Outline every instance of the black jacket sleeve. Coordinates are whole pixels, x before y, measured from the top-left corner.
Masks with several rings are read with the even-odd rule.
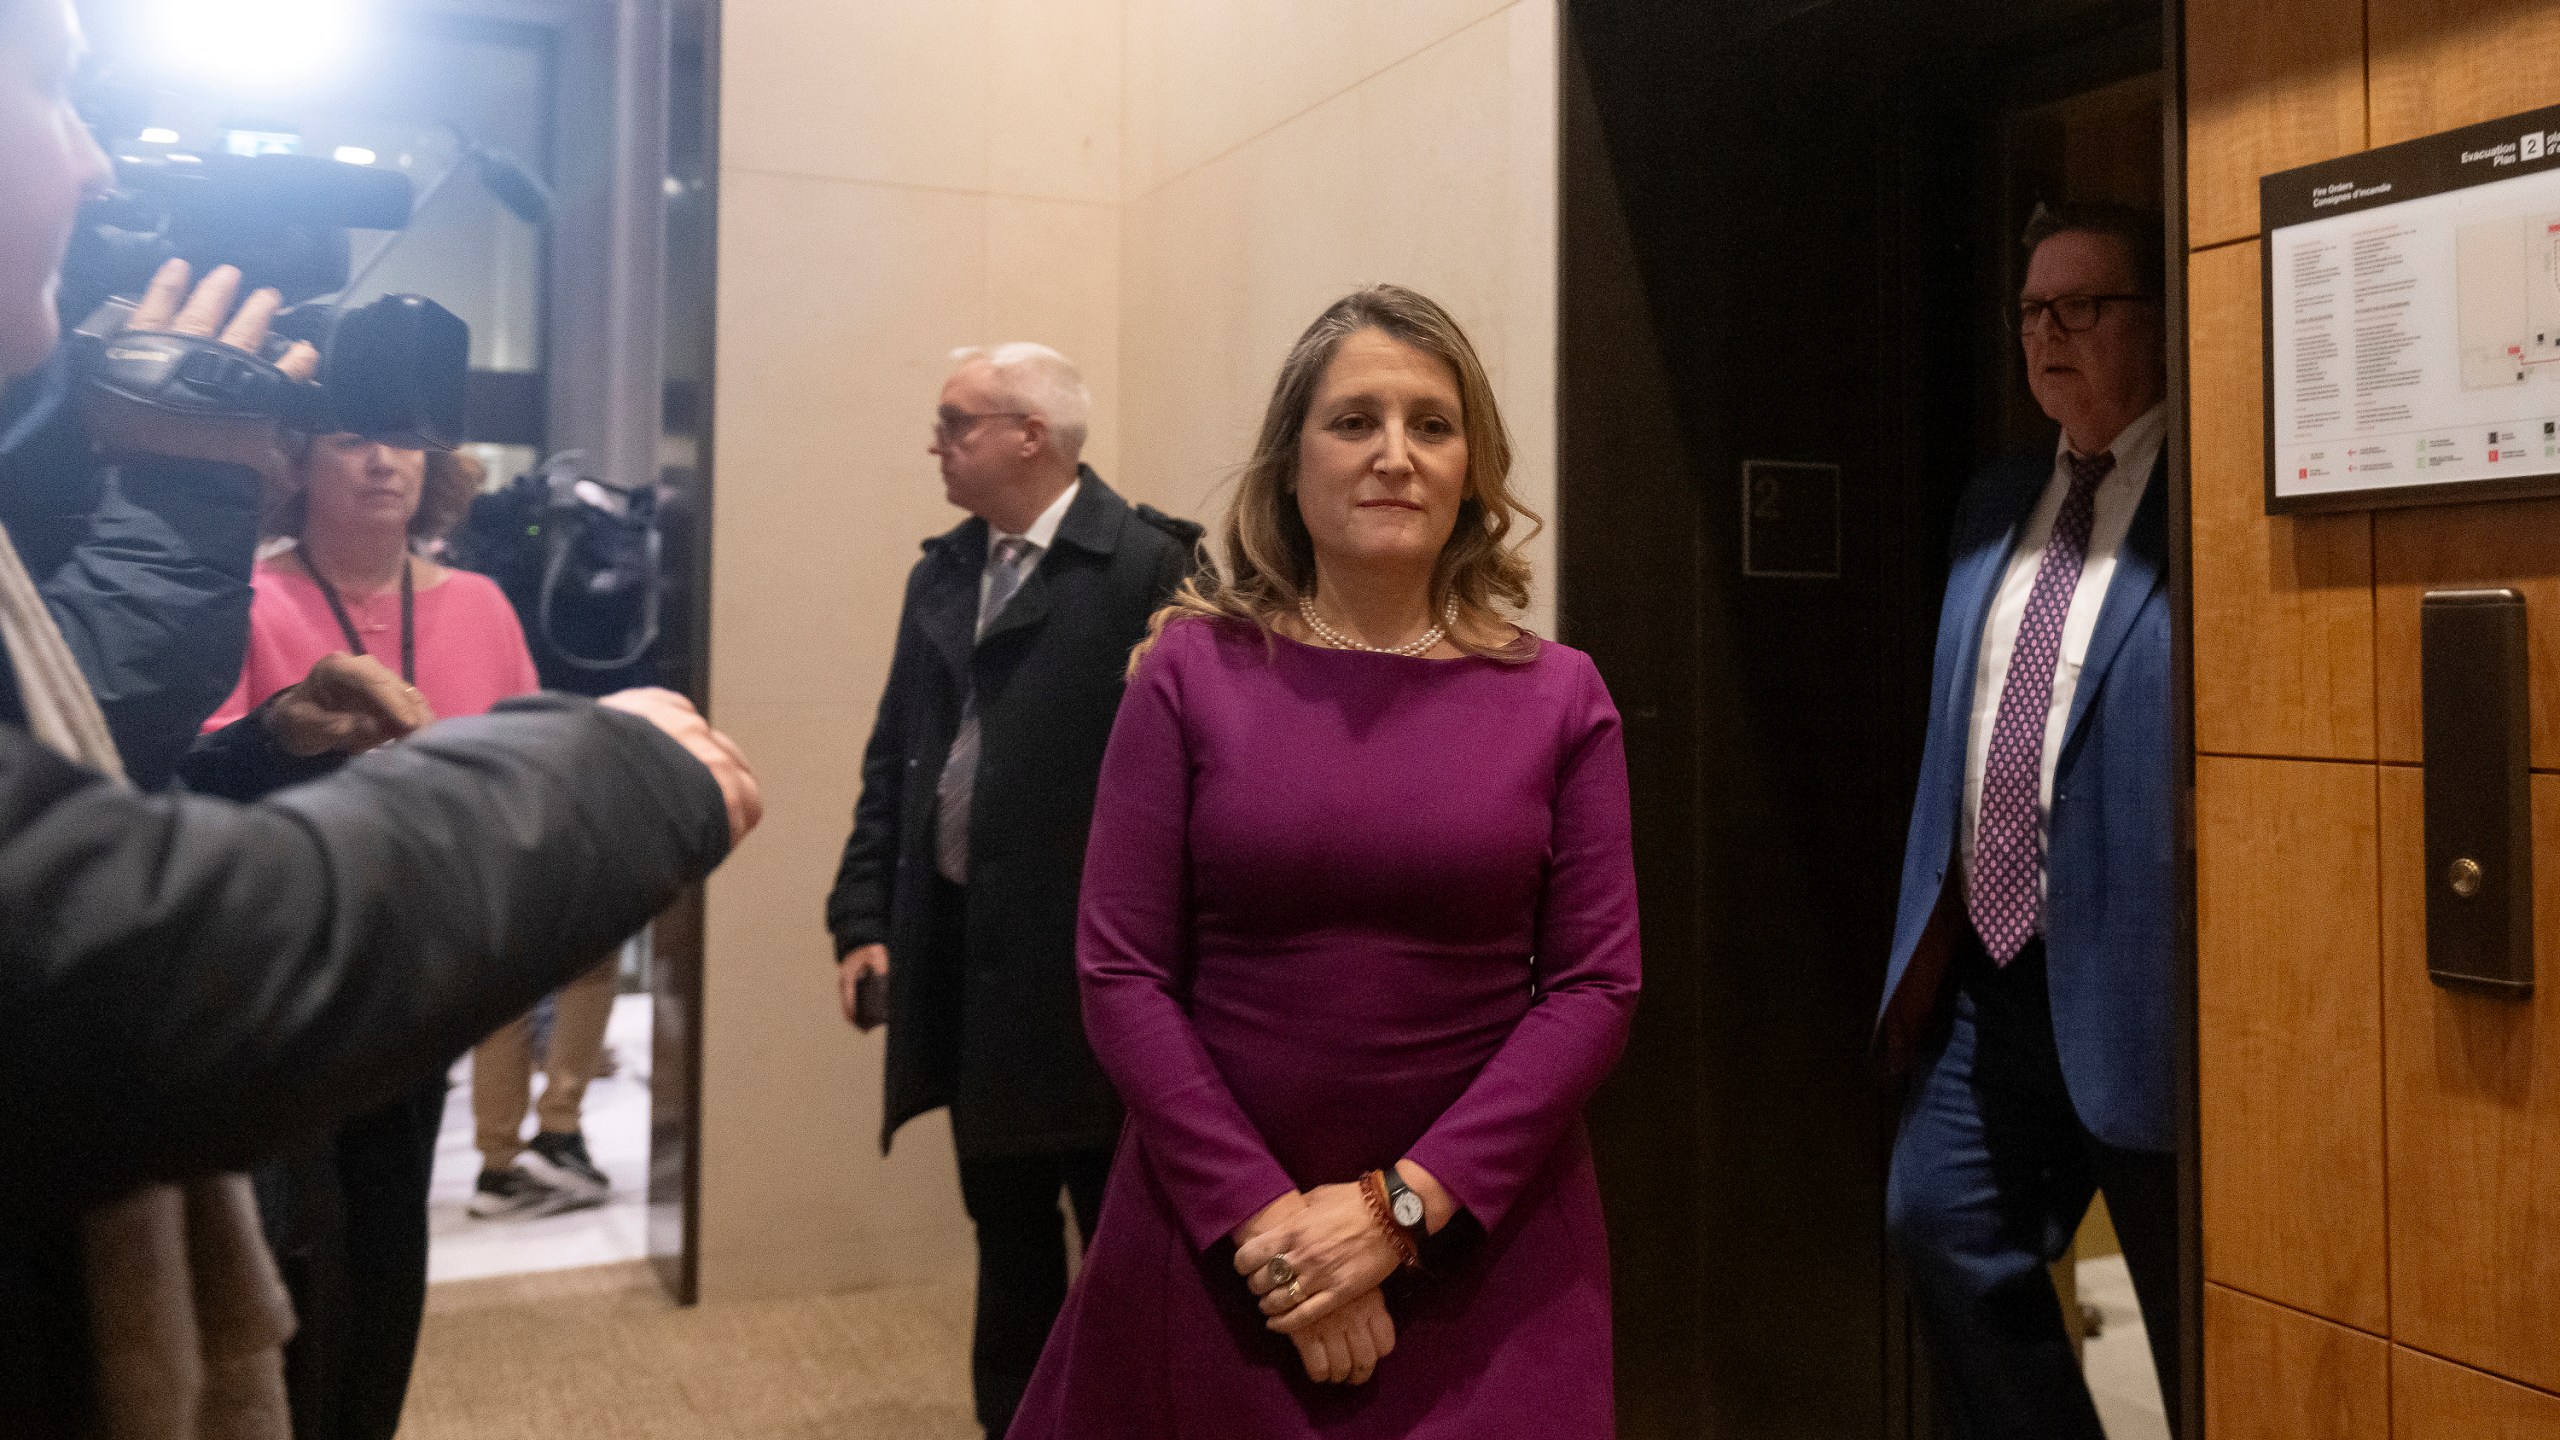
[[[1156,567],[1153,583],[1153,608],[1161,608],[1201,566],[1202,558],[1196,544],[1183,544],[1178,541],[1175,545],[1165,547]]]
[[[261,481],[246,467],[157,459],[99,462],[57,445],[37,463],[11,463],[3,514],[31,575],[98,701],[129,776],[141,790],[159,790],[172,776],[200,725],[237,686],[247,645]],[[0,718],[22,718],[13,677],[0,673]]]
[[[908,614],[912,612],[916,587],[911,580],[902,615],[898,642],[862,764],[861,784],[852,827],[826,907],[826,921],[839,959],[862,945],[887,944],[906,786],[910,778],[906,717],[911,686],[921,681],[916,672],[927,645],[921,636],[909,633]],[[938,784],[939,775],[927,775],[920,783]]]
[[[75,1210],[143,1182],[249,1165],[283,1142],[379,1103],[592,964],[725,855],[728,828],[719,789],[703,766],[643,720],[556,696],[452,721],[253,807],[182,795],[138,796],[53,756],[15,727],[0,727],[0,1156],[0,1216]]]
[[[259,550],[259,476],[241,466],[175,461],[122,461],[106,467],[91,523],[63,565],[35,579],[105,716],[128,775],[139,790],[165,787],[197,730],[241,681],[241,663],[248,652],[248,574]]]
[[[74,657],[93,688],[131,780],[141,790],[157,790],[169,781],[200,725],[238,685],[247,647],[260,496],[260,479],[244,467],[164,460],[127,460],[103,466],[95,508],[65,560],[35,579]]]
[[[1141,503],[1134,507],[1137,518],[1158,531],[1171,543],[1168,553],[1160,554],[1155,573],[1155,607],[1160,608],[1182,584],[1208,565],[1208,557],[1204,548],[1205,528],[1196,522],[1170,515],[1149,504]]]
[[[238,683],[246,648],[262,494],[259,475],[245,466],[152,457],[100,460],[80,414],[68,355],[59,352],[43,369],[0,391],[0,517],[97,699],[127,771],[139,789],[156,790],[167,782],[199,727]],[[0,665],[0,719],[23,718],[13,676]]]
[[[199,737],[179,765],[176,778],[191,792],[242,802],[258,800],[278,790],[327,775],[346,764],[346,757],[332,752],[310,757],[295,757],[276,743],[267,724],[268,715],[280,697],[272,696],[248,714],[220,730]]]

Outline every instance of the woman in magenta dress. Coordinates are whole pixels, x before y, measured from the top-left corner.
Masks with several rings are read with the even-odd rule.
[[[1105,762],[1085,873],[1079,951],[1087,1033],[1130,1110],[1091,1251],[1010,1433],[1017,1440],[1295,1440],[1301,1437],[1599,1438],[1613,1433],[1609,1266],[1599,1198],[1580,1109],[1621,1053],[1639,982],[1637,915],[1619,718],[1588,657],[1509,624],[1528,596],[1504,431],[1480,363],[1447,313],[1414,292],[1383,285],[1346,297],[1310,326],[1286,361],[1224,536],[1224,567],[1183,594],[1137,659]]]

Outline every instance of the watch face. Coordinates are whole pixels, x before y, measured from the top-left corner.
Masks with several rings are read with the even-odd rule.
[[[1397,1196],[1394,1208],[1394,1217],[1399,1225],[1412,1228],[1423,1221],[1423,1206],[1419,1197],[1408,1191]]]

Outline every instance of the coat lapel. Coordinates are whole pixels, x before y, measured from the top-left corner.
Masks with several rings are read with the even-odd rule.
[[[1056,556],[1054,546],[1042,554],[1029,575],[1024,578],[1001,612],[996,615],[977,643],[983,645],[1015,632],[1034,628],[1045,622],[1051,610],[1052,588],[1048,577]]]
[[[1999,519],[1999,528],[1957,557],[1948,579],[1948,615],[1959,625],[1959,647],[1943,698],[1945,720],[1962,731],[1970,728],[1983,635],[1989,611],[2009,563],[2019,530],[2032,510],[2050,473],[2050,464],[2030,458],[2019,460],[2000,479],[2000,492],[1986,498],[1982,513]]]
[[[2061,743],[2066,752],[2101,686],[2105,673],[2132,630],[2138,616],[2165,576],[2166,515],[2165,446],[2146,483],[2146,491],[2118,553],[2115,570],[2080,670]]]
[[[969,690],[971,655],[974,647],[979,576],[984,566],[987,533],[984,521],[973,518],[927,544],[935,556],[937,572],[919,607],[918,622],[947,669],[956,693],[965,695]]]
[[[977,642],[983,645],[1013,633],[1038,627],[1047,620],[1055,598],[1051,575],[1063,558],[1061,551],[1075,550],[1106,556],[1116,547],[1121,514],[1128,507],[1089,467],[1079,467],[1080,489],[1063,517],[1050,546]]]

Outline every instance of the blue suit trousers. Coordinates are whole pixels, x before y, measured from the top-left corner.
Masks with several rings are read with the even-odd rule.
[[[2133,1278],[2174,1433],[2177,1421],[2178,1277],[2174,1155],[2108,1147],[2082,1126],[2065,1085],[2054,1035],[2042,940],[2032,941],[2006,968],[1993,965],[1968,923],[1959,923],[1951,981],[1955,991],[1947,1033],[1916,1065],[1891,1160],[1887,1217],[1971,1440],[2104,1440],[2047,1268],[2064,1256],[2095,1192],[2104,1191]]]

